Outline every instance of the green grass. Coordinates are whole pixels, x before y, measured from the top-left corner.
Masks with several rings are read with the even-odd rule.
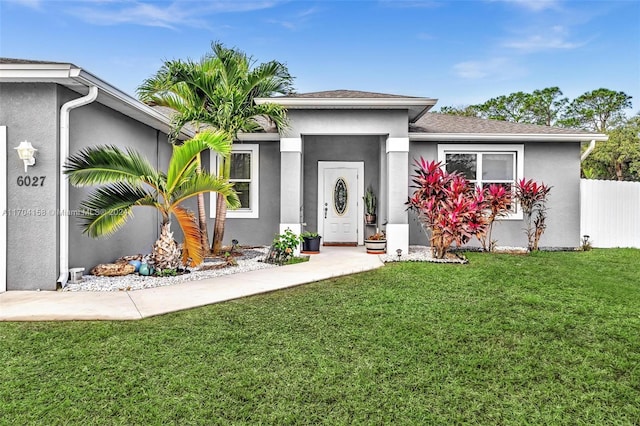
[[[620,249],[585,252],[541,253],[526,256],[468,253],[469,265],[410,263],[391,264],[379,270],[188,311],[131,322],[0,323],[0,424],[145,424],[447,424],[640,425],[640,251]]]
[[[310,258],[310,256],[306,255],[302,255],[304,256],[299,256],[290,258],[285,264],[286,265],[292,265],[300,263],[308,262]]]

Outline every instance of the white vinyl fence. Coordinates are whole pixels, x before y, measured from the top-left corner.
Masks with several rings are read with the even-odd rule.
[[[589,239],[594,247],[606,248],[613,247],[631,247],[640,248],[640,182],[625,182],[581,179],[581,235],[589,235]]]

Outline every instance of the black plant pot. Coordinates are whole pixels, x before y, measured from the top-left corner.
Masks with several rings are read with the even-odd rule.
[[[302,251],[305,252],[309,252],[311,253],[316,252],[316,253],[320,251],[320,244],[321,236],[317,236],[319,237],[308,238],[310,237],[304,237],[303,240],[303,244]]]

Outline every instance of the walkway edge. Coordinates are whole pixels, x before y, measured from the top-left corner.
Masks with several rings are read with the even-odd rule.
[[[125,292],[51,292],[21,291],[0,293],[0,321],[105,320],[135,320],[208,305],[274,291],[342,276],[376,269],[384,265],[379,256],[367,254],[363,247],[343,248],[323,247],[321,254],[313,255],[308,262],[276,268],[265,269],[162,287]]]

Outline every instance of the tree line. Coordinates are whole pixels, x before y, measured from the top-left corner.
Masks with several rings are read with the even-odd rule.
[[[527,93],[521,91],[492,98],[483,103],[458,107],[450,106],[443,106],[439,112],[444,114],[475,117],[514,122],[579,129],[608,134],[609,141],[597,144],[596,148],[582,164],[582,176],[589,178],[640,181],[640,113],[630,118],[626,116],[625,110],[632,107],[631,97],[624,92],[601,88],[585,93],[572,100],[564,96],[559,87],[550,87]]]

